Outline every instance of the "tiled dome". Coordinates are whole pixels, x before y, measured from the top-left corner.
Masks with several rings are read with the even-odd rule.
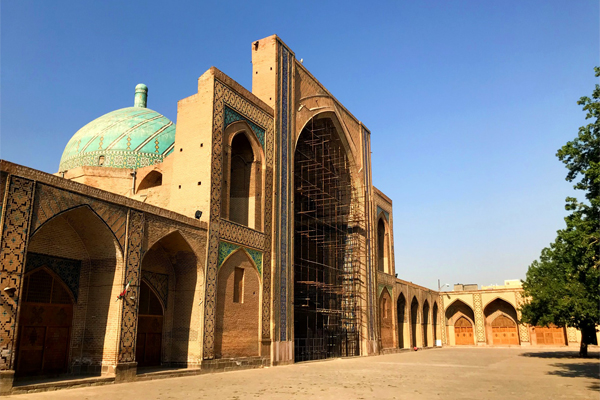
[[[118,168],[139,168],[160,162],[173,151],[175,136],[175,124],[164,116],[146,107],[147,86],[140,84],[136,86],[135,106],[124,108],[106,114],[92,121],[76,132],[67,144],[60,161],[59,172],[82,166],[100,166]]]

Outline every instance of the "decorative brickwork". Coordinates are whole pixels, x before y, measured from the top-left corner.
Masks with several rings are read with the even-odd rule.
[[[567,334],[568,342],[571,343],[576,343],[577,341],[577,329],[573,327],[567,327]]]
[[[263,148],[264,150],[265,144],[265,129],[260,127],[250,120],[244,117],[230,108],[225,106],[224,111],[224,121],[225,129],[229,125],[234,122],[241,121],[246,121],[250,126],[252,130],[255,134],[258,140]]]
[[[9,296],[7,291],[1,290],[0,295],[2,311],[0,315],[0,370],[12,369],[14,360],[15,332],[16,323],[18,315],[17,310],[21,286],[22,273],[24,269],[25,258],[33,199],[34,182],[23,178],[11,176],[4,206],[4,214],[0,247],[0,288],[12,287],[17,289],[13,297]]]
[[[290,243],[290,227],[288,223],[289,205],[288,199],[290,190],[289,177],[288,173],[290,161],[289,155],[290,147],[290,142],[289,138],[290,132],[289,104],[290,90],[290,61],[293,57],[285,46],[281,44],[278,45],[281,82],[278,91],[278,135],[281,141],[279,145],[280,152],[279,189],[279,211],[280,215],[278,232],[279,236],[279,259],[277,260],[280,280],[279,285],[279,337],[281,341],[286,341],[287,337],[287,320],[288,298],[287,294],[288,278],[289,271],[288,270],[288,247]]]
[[[265,234],[247,227],[225,219],[221,219],[219,229],[219,235],[221,239],[240,244],[241,245],[261,250],[264,250],[265,238]]]
[[[25,273],[28,273],[40,267],[45,266],[55,273],[65,284],[71,292],[76,303],[78,298],[81,269],[81,260],[74,260],[34,253],[29,252],[27,255]]]
[[[440,319],[441,335],[442,344],[450,344],[447,342],[446,333],[446,325],[445,310],[446,310],[444,302],[444,296],[440,294],[439,299],[439,303],[441,306],[439,309],[440,316],[439,319]]]
[[[527,325],[519,323],[518,326],[519,330],[519,334],[521,342],[530,342],[529,330]],[[516,306],[517,317],[520,322],[522,314],[520,308],[523,303],[522,294],[520,291],[515,291],[515,299],[517,307]]]
[[[126,222],[126,209],[122,207],[79,194],[38,183],[36,191],[31,233],[32,236],[43,224],[54,216],[67,210],[83,205],[87,205],[93,209],[108,226],[112,231],[123,248],[125,242]]]
[[[204,327],[204,359],[211,359],[215,357],[214,350],[215,315],[216,308],[216,285],[221,231],[230,240],[261,249],[271,249],[272,189],[273,173],[272,169],[273,161],[273,122],[272,117],[256,106],[239,95],[226,85],[215,78],[214,85],[212,150],[211,161],[212,168],[211,172],[210,225],[208,241]],[[221,193],[223,174],[222,166],[223,132],[226,125],[225,114],[225,107],[229,109],[266,132],[266,155],[265,204],[265,234],[252,230],[221,220]],[[267,340],[270,336],[270,295],[271,279],[270,268],[265,268],[263,273],[262,324],[263,328],[262,337]],[[270,266],[270,251],[266,251],[263,262]],[[221,228],[222,223],[226,224]]]
[[[137,332],[137,316],[138,308],[139,288],[141,273],[142,245],[144,236],[145,214],[131,210],[129,216],[127,236],[125,279],[124,285],[130,282],[130,287],[124,298],[120,300],[123,304],[121,324],[121,329],[119,349],[119,362],[131,362],[135,361],[135,343]]]
[[[480,293],[473,294],[474,309],[476,329],[477,342],[486,342],[485,333],[485,324],[482,305],[482,298]]]
[[[144,270],[142,272],[142,279],[145,280],[148,285],[153,288],[162,302],[165,309],[167,305],[168,295],[168,291],[169,277],[167,274],[163,274]]]

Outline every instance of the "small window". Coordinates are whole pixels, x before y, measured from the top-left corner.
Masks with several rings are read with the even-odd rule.
[[[244,269],[236,266],[234,274],[234,284],[233,303],[243,303],[244,291]]]
[[[101,155],[103,156],[99,156],[98,163],[99,166],[103,166],[105,161],[105,156]]]

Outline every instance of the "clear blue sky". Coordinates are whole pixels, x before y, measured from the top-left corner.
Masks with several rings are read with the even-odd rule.
[[[251,90],[251,42],[278,33],[314,75],[372,131],[373,180],[376,186],[393,198],[396,267],[399,277],[432,288],[441,283],[502,283],[504,279],[524,278],[527,267],[554,238],[556,230],[564,226],[564,198],[574,192],[565,180],[566,170],[554,155],[559,147],[576,136],[578,127],[584,124],[584,114],[576,103],[579,97],[590,94],[596,81],[592,68],[599,64],[599,1],[481,1],[301,2],[111,1],[22,0],[1,2],[1,158],[51,173],[57,172],[60,156],[69,138],[83,125],[106,112],[132,105],[135,84],[142,82],[149,86],[149,107],[176,121],[176,101],[195,93],[197,77],[214,65]]]

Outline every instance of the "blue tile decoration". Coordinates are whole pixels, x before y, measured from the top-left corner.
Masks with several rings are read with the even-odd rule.
[[[263,253],[260,251],[244,247],[231,243],[223,241],[220,241],[219,245],[218,268],[220,268],[230,255],[237,251],[241,249],[246,252],[253,262],[258,271],[260,276],[262,277],[262,263]]]
[[[279,233],[280,237],[280,340],[285,342],[287,335],[287,264],[288,224],[287,220],[288,214],[288,165],[289,161],[288,154],[289,145],[288,114],[289,78],[288,50],[284,46],[280,44],[281,52],[281,76],[282,76],[280,93],[281,99],[281,108],[280,112],[281,118],[281,168],[280,177],[281,181],[280,186],[280,229]]]
[[[251,249],[244,249],[249,255],[252,259],[260,275],[262,276],[262,261],[263,253],[259,251]]]
[[[224,108],[224,129],[232,123],[239,121],[246,121],[250,126],[252,130],[256,136],[262,147],[264,150],[265,144],[265,130],[257,125],[249,119],[243,116],[237,112],[226,106]]]
[[[382,207],[377,206],[377,216],[379,216],[382,212],[385,216],[386,220],[388,223],[390,222],[389,213],[381,208]]]
[[[72,294],[77,303],[81,269],[81,260],[76,260],[68,259],[35,253],[28,253],[25,268],[25,273],[29,273],[41,267],[46,266],[60,278],[68,288]]]

